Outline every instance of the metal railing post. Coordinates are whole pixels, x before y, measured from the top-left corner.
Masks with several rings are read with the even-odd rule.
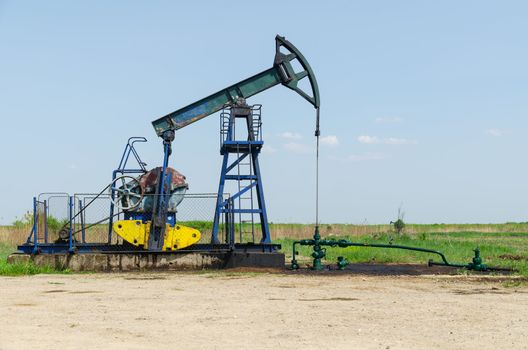
[[[86,243],[85,238],[85,227],[84,218],[85,214],[83,210],[84,209],[83,206],[82,201],[83,200],[79,199],[79,207],[80,215],[81,231],[82,243]]]
[[[38,251],[38,241],[37,226],[38,228],[37,222],[38,218],[37,205],[37,198],[33,197],[33,244],[34,242],[33,254],[36,254]]]
[[[113,201],[115,197],[114,189],[110,187],[110,211],[108,229],[108,244],[111,244],[112,240],[112,229],[114,213],[114,205]],[[120,170],[114,170],[112,174],[112,183],[111,181],[112,184],[117,177],[117,174]],[[123,174],[122,170],[120,174]]]
[[[73,197],[71,196],[69,196],[69,210],[68,214],[69,218],[69,252],[72,253],[73,253],[73,203],[74,205]]]
[[[233,249],[234,251],[236,242],[235,241],[235,221],[234,204],[234,200],[230,197],[228,204],[229,225],[228,231],[229,235],[229,246],[232,251]]]
[[[44,207],[44,241],[47,245],[48,241],[48,211],[47,204],[48,206],[47,200],[45,200],[43,201]]]

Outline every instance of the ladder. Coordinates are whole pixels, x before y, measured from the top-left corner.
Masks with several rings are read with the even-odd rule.
[[[256,228],[255,217],[259,217],[261,232],[260,243],[271,243],[270,237],[258,158],[263,145],[262,136],[261,105],[248,106],[244,99],[239,99],[233,104],[224,106],[220,116],[220,152],[223,158],[213,226],[212,243],[219,244],[218,235],[220,219],[222,215],[230,219],[226,226],[232,225],[237,226],[238,239],[239,243],[248,242],[255,243],[255,232]],[[236,181],[236,192],[228,199],[222,198],[227,181]],[[242,120],[248,135],[244,138],[237,134],[236,125],[237,120]],[[226,243],[234,245],[234,234],[226,234]],[[235,231],[232,227],[227,228],[227,232]],[[234,159],[230,164],[230,158]]]

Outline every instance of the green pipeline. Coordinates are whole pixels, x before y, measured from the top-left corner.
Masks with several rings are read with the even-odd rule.
[[[306,239],[293,242],[293,255],[291,267],[294,271],[300,268],[296,257],[298,254],[297,245],[306,246],[313,246],[313,251],[311,255],[313,259],[312,270],[321,270],[324,268],[321,262],[322,259],[326,257],[326,247],[334,248],[338,247],[342,248],[351,247],[378,248],[387,249],[396,249],[407,250],[438,255],[442,262],[436,262],[429,259],[429,266],[435,265],[462,268],[475,271],[513,271],[512,269],[497,267],[490,267],[483,263],[483,259],[480,255],[480,249],[477,247],[474,251],[474,256],[471,262],[466,264],[450,263],[442,252],[436,250],[407,246],[402,245],[382,244],[359,243],[346,240],[321,239],[317,228],[313,239]],[[341,270],[348,264],[345,258],[338,257],[337,267]]]

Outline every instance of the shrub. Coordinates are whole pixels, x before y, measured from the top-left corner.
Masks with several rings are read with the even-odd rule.
[[[398,213],[397,220],[395,221],[391,221],[390,224],[391,224],[395,227],[394,228],[398,235],[401,235],[405,227],[405,223],[404,223],[403,219],[405,215],[405,212],[402,211],[402,208],[403,204],[400,204],[400,206],[398,209]]]

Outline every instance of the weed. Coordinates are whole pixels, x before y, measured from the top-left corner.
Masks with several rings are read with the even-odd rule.
[[[70,271],[66,269],[62,270],[49,266],[37,266],[31,262],[21,263],[17,263],[11,264],[7,263],[7,256],[13,252],[15,248],[0,243],[0,276],[12,276],[31,275],[44,273],[49,274],[65,273],[69,273]]]

